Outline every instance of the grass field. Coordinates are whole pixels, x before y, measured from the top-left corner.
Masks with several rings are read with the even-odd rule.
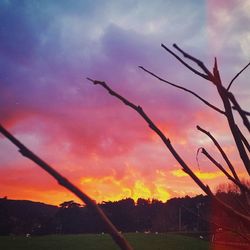
[[[7,250],[84,250],[117,250],[119,249],[111,239],[109,235],[86,234],[84,235],[61,235],[40,236],[27,238],[19,236],[20,237],[0,236],[0,249]],[[211,248],[210,244],[206,241],[195,238],[172,234],[157,234],[129,233],[124,235],[136,250],[206,250],[210,250]],[[233,250],[233,248],[225,247],[220,247],[215,249],[224,250]]]

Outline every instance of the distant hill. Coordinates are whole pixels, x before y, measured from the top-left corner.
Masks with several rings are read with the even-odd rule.
[[[30,201],[26,200],[11,200],[4,198],[0,198],[0,235],[19,234],[30,233],[42,227],[42,224],[47,223],[57,212],[59,208],[57,206],[49,205],[43,203]]]

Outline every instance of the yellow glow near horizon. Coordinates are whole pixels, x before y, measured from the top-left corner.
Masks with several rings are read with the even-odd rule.
[[[206,172],[194,171],[195,175],[199,178],[203,180],[208,180],[217,178],[223,176],[223,173],[219,171],[213,172]],[[176,169],[178,170],[173,170],[172,169],[171,174],[177,177],[184,177],[188,176],[182,169]]]

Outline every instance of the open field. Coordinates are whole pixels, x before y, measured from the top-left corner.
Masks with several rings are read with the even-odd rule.
[[[119,249],[107,234],[103,235],[91,234],[86,234],[82,235],[58,235],[40,236],[27,238],[19,236],[20,237],[0,236],[0,249],[9,250],[83,250],[81,249],[90,250],[117,250]],[[213,249],[209,243],[205,241],[195,238],[172,234],[157,234],[129,233],[125,235],[131,243],[135,250],[168,250],[166,249],[175,250],[208,250]],[[236,250],[234,249],[227,246],[221,246],[215,250]]]

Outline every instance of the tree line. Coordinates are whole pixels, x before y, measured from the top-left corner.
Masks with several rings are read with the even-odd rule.
[[[154,199],[150,200],[140,198],[136,201],[130,198],[114,201],[103,202],[99,205],[120,232],[156,232],[190,231],[197,232],[206,231],[206,232],[218,229],[218,225],[222,225],[233,228],[237,227],[237,221],[232,221],[227,214],[213,204],[209,196],[200,195],[193,197],[173,198],[165,202]],[[0,198],[0,235],[23,235],[28,234],[35,235],[58,234],[102,233],[108,233],[104,226],[92,210],[73,201],[69,201],[63,202],[59,207],[35,202],[10,200],[6,198]],[[240,194],[234,191],[226,192],[219,190],[216,194],[229,203],[235,203],[235,195],[240,200]],[[240,206],[240,203],[231,205]],[[211,221],[215,223],[211,227]]]

